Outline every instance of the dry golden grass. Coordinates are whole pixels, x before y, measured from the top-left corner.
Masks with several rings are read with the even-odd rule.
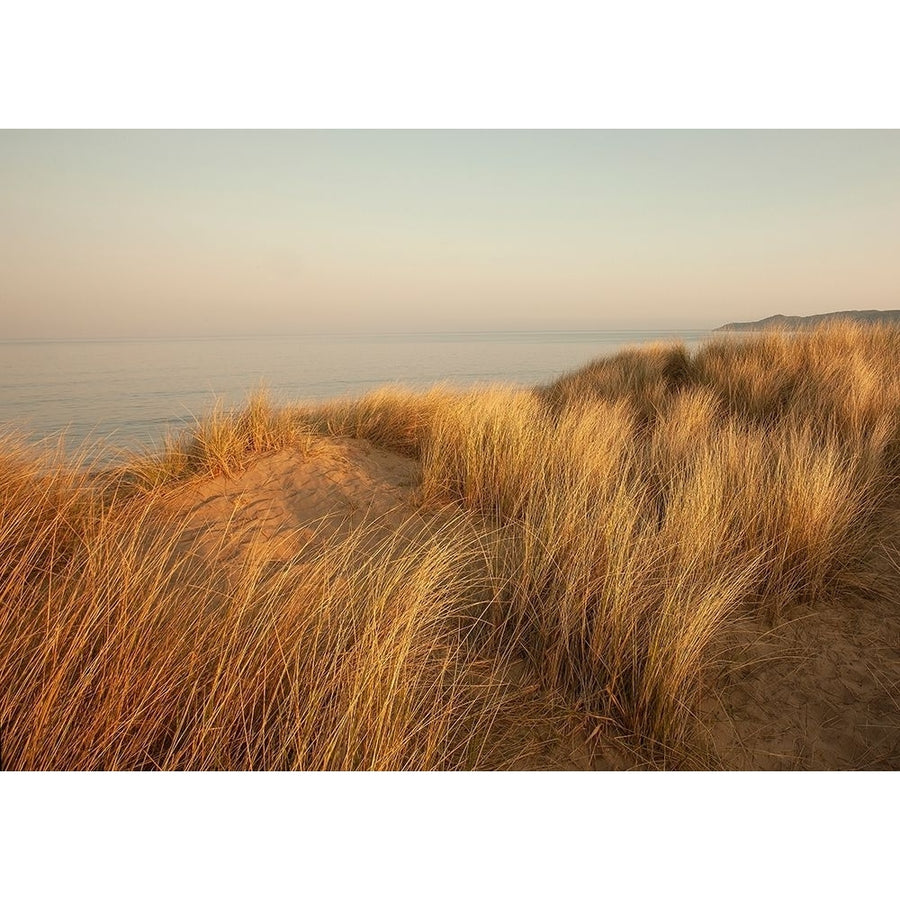
[[[543,713],[516,685],[533,680],[595,734],[619,735],[664,766],[678,764],[691,752],[698,706],[716,666],[715,648],[733,620],[752,615],[776,622],[791,608],[837,594],[848,582],[866,583],[860,552],[873,537],[874,515],[897,473],[900,399],[900,330],[839,325],[808,333],[712,341],[692,355],[679,345],[630,351],[595,363],[544,388],[415,393],[391,390],[312,408],[278,411],[260,397],[239,413],[217,412],[157,455],[133,460],[116,477],[133,488],[98,504],[86,475],[8,444],[0,453],[0,704],[5,766],[24,768],[467,768],[518,764],[514,726]],[[357,552],[363,533],[325,544],[316,556],[273,562],[261,546],[247,552],[238,568],[192,550],[180,523],[165,514],[161,491],[185,478],[237,472],[259,453],[292,445],[315,453],[317,432],[361,438],[421,460],[421,506],[455,510],[453,522],[414,540],[389,541],[367,556]],[[507,674],[516,666],[528,675],[514,684]],[[507,745],[497,745],[500,721]]]
[[[415,545],[383,543],[360,566],[354,538],[327,546],[314,561],[288,560],[273,564],[261,548],[250,548],[237,569],[216,556],[201,558],[182,549],[183,526],[145,498],[100,512],[78,535],[80,539],[63,559],[24,557],[22,565],[5,572],[0,635],[0,719],[3,723],[5,766],[12,768],[91,769],[222,769],[439,768],[477,767],[488,753],[492,722],[505,705],[515,701],[516,689],[502,678],[500,656],[485,658],[468,635],[480,627],[478,606],[471,600],[485,589],[471,582],[482,551],[452,525]],[[53,523],[40,523],[34,536],[39,542],[53,525],[61,530],[69,509],[62,505]],[[20,521],[4,518],[0,539],[6,547]]]
[[[254,454],[292,447],[301,447],[311,452],[315,446],[314,433],[295,407],[276,408],[267,392],[262,388],[250,396],[244,408],[240,410],[225,409],[220,403],[205,417],[184,433],[167,436],[161,449],[132,454],[125,462],[107,475],[117,487],[148,492],[191,477],[231,476],[241,471]]]
[[[357,399],[332,401],[303,411],[302,419],[322,433],[367,439],[384,448],[409,456],[419,456],[429,436],[434,420],[441,412],[452,394],[438,386],[426,392],[417,393],[404,388],[381,388]]]

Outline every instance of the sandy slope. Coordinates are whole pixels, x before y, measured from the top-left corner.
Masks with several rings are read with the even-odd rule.
[[[401,533],[411,540],[455,516],[452,509],[421,509],[415,494],[420,482],[418,462],[376,447],[366,440],[334,438],[321,440],[312,455],[290,449],[262,455],[238,476],[197,480],[179,488],[170,499],[171,508],[185,521],[184,548],[207,547],[217,558],[239,563],[243,552],[253,544],[264,547],[267,555],[274,560],[311,554],[325,541],[345,536],[362,525],[370,543]],[[510,667],[505,677],[520,689],[525,703],[535,703],[537,726],[523,731],[521,714],[508,724],[498,720],[488,763],[499,768],[575,769],[623,767],[628,764],[618,752],[587,743],[581,726],[567,712],[560,698],[545,696],[521,666]]]
[[[881,576],[876,596],[846,593],[838,599],[797,609],[790,619],[773,628],[750,622],[732,636],[729,656],[715,696],[708,705],[705,720],[719,765],[746,769],[900,769],[900,507],[885,511],[891,522],[889,543],[871,547],[865,564]]]
[[[414,461],[374,447],[367,441],[322,439],[313,455],[290,449],[262,455],[236,478],[221,477],[189,483],[173,502],[188,517],[188,538],[218,540],[227,522],[235,554],[252,539],[268,541],[268,552],[277,557],[285,557],[328,538],[343,535],[366,522],[376,522],[386,531],[399,528],[416,513],[409,497],[418,481],[418,465]]]
[[[880,598],[851,596],[797,610],[791,619],[773,628],[749,621],[734,629],[723,652],[723,670],[702,712],[702,727],[709,747],[704,766],[745,769],[792,768],[815,769],[900,768],[900,603],[900,509],[892,511],[897,543],[871,548],[870,564],[883,575],[884,589]],[[371,537],[430,527],[448,513],[422,511],[415,501],[420,472],[417,462],[373,446],[366,440],[325,439],[313,456],[289,449],[259,457],[238,478],[218,478],[188,484],[172,502],[188,523],[186,539],[220,543],[226,531],[229,536],[229,551],[237,561],[250,540],[264,541],[273,559],[315,550],[316,544],[366,523],[375,523]],[[522,766],[553,768],[630,768],[638,763],[622,752],[585,741],[584,729],[562,715],[551,729],[508,736]],[[518,670],[509,676],[525,682],[528,676]]]

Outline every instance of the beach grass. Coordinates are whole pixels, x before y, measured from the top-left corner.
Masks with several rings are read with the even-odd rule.
[[[798,611],[876,584],[865,564],[865,549],[881,537],[879,512],[892,495],[900,461],[900,329],[837,323],[813,331],[712,339],[693,353],[680,344],[631,349],[536,388],[381,390],[355,400],[281,408],[259,395],[238,411],[219,409],[158,451],[134,457],[96,484],[88,471],[9,439],[0,449],[0,717],[4,767],[34,769],[464,769],[541,765],[525,748],[531,734],[568,726],[592,747],[619,740],[648,766],[690,765],[699,758],[698,713],[739,621],[779,622]],[[405,537],[376,537],[368,524],[285,559],[261,541],[248,545],[238,560],[197,544],[165,499],[187,482],[240,474],[263,454],[286,449],[312,455],[333,438],[360,440],[418,461],[417,514],[439,524]]]

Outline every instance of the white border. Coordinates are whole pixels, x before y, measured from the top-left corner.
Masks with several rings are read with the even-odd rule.
[[[896,4],[866,0],[848,3],[771,0],[728,4],[711,0],[534,3],[461,0],[452,4],[404,0],[307,2],[138,2],[36,0],[4,7],[0,81],[3,86],[0,124],[6,127],[430,127],[452,128],[517,127],[889,127],[898,125],[896,86],[900,81]]]

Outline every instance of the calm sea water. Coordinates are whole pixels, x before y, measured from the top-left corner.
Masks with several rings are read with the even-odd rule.
[[[158,442],[168,430],[180,428],[204,413],[220,397],[228,406],[239,403],[263,382],[277,398],[285,400],[316,400],[357,395],[389,383],[422,388],[440,381],[459,386],[495,382],[531,385],[546,382],[597,357],[609,355],[626,346],[657,340],[679,339],[692,346],[708,334],[704,331],[509,332],[260,338],[0,343],[0,430],[13,426],[38,441],[66,433],[66,450],[73,451],[86,441],[101,441],[104,457],[114,448],[139,448]]]

